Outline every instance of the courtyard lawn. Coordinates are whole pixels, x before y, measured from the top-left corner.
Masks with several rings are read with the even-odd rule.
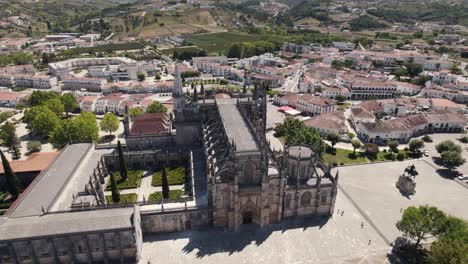
[[[182,190],[170,190],[169,193],[169,199],[177,199],[181,197],[183,195],[184,191]],[[151,194],[149,198],[149,202],[151,202],[160,201],[162,198],[162,192],[158,191]]]
[[[144,172],[139,170],[137,171],[130,171],[129,169],[127,178],[124,182],[121,178],[119,172],[114,172],[114,176],[115,176],[118,187],[119,190],[128,189],[138,188],[140,184],[143,173]],[[109,182],[106,188],[107,191],[111,190],[111,187]]]
[[[347,102],[340,104],[339,105],[337,109],[339,111],[344,111],[352,105],[351,103]]]
[[[168,177],[168,184],[171,185],[180,185],[185,183],[185,169],[182,165],[181,167],[171,168],[166,170]],[[152,182],[152,186],[162,186],[162,170],[160,170],[153,173]]]
[[[119,204],[132,203],[136,202],[137,200],[137,194],[135,193],[131,193],[129,194],[120,194],[120,199]],[[109,195],[105,197],[108,204],[112,204],[114,203],[112,199],[112,195]]]
[[[326,164],[341,165],[358,164],[369,163],[369,161],[365,156],[363,153],[356,151],[356,155],[355,153],[354,155],[352,150],[341,149],[336,147],[334,153],[330,153],[328,150],[323,156],[323,159]]]
[[[397,161],[397,154],[393,153],[388,152],[390,151],[384,152],[382,151],[377,154],[377,158],[375,160],[371,160],[372,162],[379,161]],[[417,158],[411,151],[399,150],[399,153],[403,153],[405,155],[405,159]]]
[[[221,32],[218,33],[194,35],[186,39],[186,42],[194,45],[209,52],[224,53],[229,47],[232,43],[239,42],[252,42],[257,40],[255,36],[244,33],[238,32]]]

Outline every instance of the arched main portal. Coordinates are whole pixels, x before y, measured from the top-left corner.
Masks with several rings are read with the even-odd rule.
[[[243,224],[260,224],[260,214],[261,216],[260,208],[255,205],[252,201],[249,201],[241,207],[240,212],[240,223]]]

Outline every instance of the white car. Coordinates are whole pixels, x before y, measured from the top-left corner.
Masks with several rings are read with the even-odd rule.
[[[462,176],[458,176],[457,179],[462,181],[467,180],[468,180],[468,175],[460,175]]]
[[[424,150],[423,153],[424,156],[428,157],[429,156],[429,152],[426,150]]]

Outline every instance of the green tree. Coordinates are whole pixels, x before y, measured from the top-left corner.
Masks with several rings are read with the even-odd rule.
[[[66,116],[68,117],[69,113],[74,111],[79,108],[79,105],[74,95],[70,93],[67,93],[63,95],[60,98],[64,107],[64,111],[66,112]]]
[[[120,201],[120,194],[115,177],[112,172],[111,174],[110,172],[110,181],[111,185],[112,201],[115,203],[119,203]]]
[[[102,131],[110,132],[109,133],[111,136],[113,131],[114,132],[118,130],[119,124],[119,119],[112,113],[106,113],[102,119],[100,125]]]
[[[54,99],[50,99],[44,102],[43,105],[50,109],[53,112],[57,115],[58,118],[62,117],[64,110],[64,106],[61,100],[57,98],[52,98]]]
[[[387,146],[389,147],[392,152],[397,153],[398,153],[398,150],[399,142],[395,140],[391,140],[387,142]]]
[[[417,139],[413,139],[409,142],[409,146],[408,144],[410,151],[412,151],[414,153],[418,152],[420,149],[424,147],[424,141]]]
[[[164,199],[168,199],[169,198],[170,188],[169,190],[168,178],[167,178],[168,176],[166,171],[166,167],[164,166],[162,170],[162,194]]]
[[[89,142],[93,141],[95,142],[99,139],[98,132],[99,130],[95,115],[89,112],[83,112],[74,118],[72,122],[72,126],[71,133],[73,142]]]
[[[346,100],[346,97],[340,94],[341,95],[337,95],[335,99],[336,99],[337,102],[341,104],[342,103]]]
[[[422,138],[423,141],[427,143],[429,143],[433,142],[432,137],[431,137],[428,135],[424,135]]]
[[[458,167],[464,164],[465,163],[465,159],[462,156],[460,152],[451,150],[449,150],[441,153],[441,159],[443,166],[452,171],[453,170],[457,167]]]
[[[431,249],[427,257],[427,261],[431,264],[447,263],[452,264],[461,264],[468,263],[468,224],[465,220],[454,217],[449,216],[447,219],[444,230],[444,232],[440,235],[438,240],[431,244]]]
[[[15,124],[9,121],[6,121],[4,125],[0,127],[0,137],[2,141],[2,145],[8,148],[9,150],[12,154],[12,159],[16,160],[20,159],[21,155],[20,150],[20,142],[17,136],[16,132],[16,128]]]
[[[340,136],[336,133],[329,133],[326,138],[329,142],[330,141],[332,149],[333,149],[335,145],[339,142]]]
[[[463,73],[462,69],[457,66],[458,65],[453,64],[450,68],[449,71],[453,74],[460,75],[464,74]]]
[[[41,110],[33,119],[31,122],[31,130],[35,133],[43,136],[46,137],[60,124],[60,120],[55,113],[48,108],[39,106],[39,110]]]
[[[64,147],[71,141],[73,141],[72,136],[73,125],[72,127],[73,120],[67,119],[60,121],[60,124],[54,128],[54,129],[50,135],[49,141],[55,149],[60,149]]]
[[[21,191],[21,187],[19,181],[17,177],[11,168],[10,165],[3,152],[0,149],[0,154],[4,171],[4,175],[6,179],[6,188],[9,193],[16,199],[19,195]]]
[[[283,138],[288,144],[299,144],[309,146],[320,156],[324,153],[326,147],[323,141],[318,133],[314,128],[306,127],[303,122],[297,119],[291,117],[287,117],[283,122],[275,127],[275,136]]]
[[[412,77],[418,76],[422,71],[423,73],[423,69],[422,65],[414,63],[406,63],[405,66],[408,72],[408,74]]]
[[[155,103],[150,104],[147,108],[146,112],[149,113],[165,113],[167,112],[167,108],[159,102],[157,101],[153,102]]]
[[[32,153],[35,152],[39,152],[41,151],[42,145],[40,141],[31,141],[27,143],[27,148],[28,152]]]
[[[413,206],[407,208],[404,212],[402,218],[396,225],[399,231],[403,232],[404,236],[414,241],[416,249],[422,241],[442,233],[446,222],[446,217],[445,213],[439,210],[435,207],[431,207],[426,205],[426,206],[413,207]]]
[[[55,99],[60,97],[58,93],[54,92],[40,91],[33,91],[33,92],[30,97],[28,103],[30,107],[38,106],[42,104],[46,101],[50,99]]]
[[[134,107],[136,108],[131,108],[129,111],[130,118],[133,122],[134,121],[136,117],[144,113],[143,109],[140,107]]]
[[[122,180],[125,181],[127,178],[128,173],[126,161],[124,156],[121,144],[119,139],[118,143],[118,147],[119,165],[120,175]]]
[[[139,72],[138,74],[137,72],[137,78],[139,82],[143,82],[146,78],[146,75],[143,73]]]
[[[400,69],[399,67],[396,71],[395,69],[394,75],[398,78],[398,81],[401,77],[406,76],[409,74],[407,69],[402,67]]]
[[[356,152],[356,148],[357,149],[361,147],[361,144],[359,140],[355,139],[356,140],[352,140],[351,145],[352,143],[353,150],[353,154],[357,153]]]
[[[462,148],[458,145],[456,145],[453,141],[449,140],[445,140],[436,145],[436,149],[439,154],[441,154],[446,151],[453,151],[461,153],[462,152]]]
[[[374,159],[376,158],[378,153],[379,153],[379,148],[376,144],[370,143],[366,143],[362,148],[363,150],[369,158]]]

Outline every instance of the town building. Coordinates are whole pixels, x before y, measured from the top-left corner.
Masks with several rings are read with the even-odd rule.
[[[58,78],[54,77],[43,75],[13,75],[16,88],[17,87],[31,88],[38,89],[49,89],[56,88],[58,84],[57,79]]]
[[[79,77],[66,77],[62,78],[62,85],[63,83],[62,89],[65,90],[70,90],[74,91],[77,90],[93,92],[101,92],[103,88],[103,86],[108,82],[104,79],[95,78]]]
[[[336,111],[337,105],[337,104],[334,100],[319,96],[315,96],[307,94],[305,94],[298,99],[297,107],[296,108],[306,114],[311,115],[313,116],[331,112]]]

